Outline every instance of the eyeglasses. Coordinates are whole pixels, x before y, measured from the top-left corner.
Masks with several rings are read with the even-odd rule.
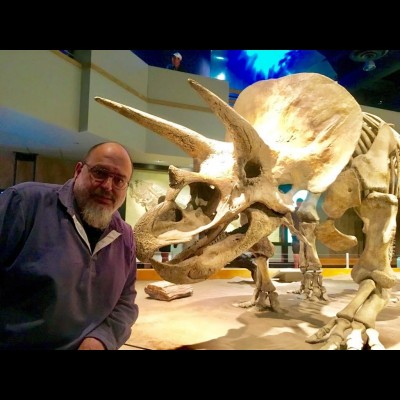
[[[109,178],[111,177],[112,179],[113,187],[119,190],[125,189],[128,185],[129,182],[126,179],[119,175],[112,173],[106,169],[99,166],[91,166],[85,162],[81,162],[84,163],[82,164],[87,166],[89,172],[93,179],[98,182],[103,182]]]

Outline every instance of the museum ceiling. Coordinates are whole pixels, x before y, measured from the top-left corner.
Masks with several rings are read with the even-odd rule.
[[[215,78],[228,80],[231,88],[242,89],[257,80],[277,78],[290,74],[302,72],[311,72],[320,73],[337,81],[343,86],[355,97],[359,104],[394,111],[400,111],[400,50],[211,50],[210,75]]]
[[[347,88],[360,104],[367,106],[387,109],[393,111],[400,111],[400,50],[316,50],[325,57],[337,75],[337,79],[340,84]],[[370,60],[374,62],[375,68],[368,71],[364,71],[369,67],[365,64]]]

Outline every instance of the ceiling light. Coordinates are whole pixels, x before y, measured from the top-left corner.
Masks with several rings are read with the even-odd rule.
[[[377,60],[381,58],[387,54],[389,50],[353,50],[351,54],[350,55],[350,59],[357,62],[362,62],[364,63],[363,68],[364,71],[369,72],[375,69],[376,69],[375,59],[376,60]]]
[[[376,69],[376,65],[374,61],[375,60],[369,59],[371,60],[367,60],[364,65],[363,68],[364,71],[369,72],[375,69]]]

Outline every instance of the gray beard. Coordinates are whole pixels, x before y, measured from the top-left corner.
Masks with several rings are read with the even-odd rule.
[[[104,230],[108,226],[111,221],[114,211],[110,210],[106,210],[102,207],[94,205],[86,205],[81,211],[81,215],[84,221],[92,227]]]

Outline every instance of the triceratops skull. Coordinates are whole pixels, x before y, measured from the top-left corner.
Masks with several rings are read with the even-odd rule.
[[[170,188],[167,193],[165,201],[143,215],[134,228],[138,242],[137,255],[140,260],[151,263],[163,279],[176,283],[192,283],[206,279],[234,259],[254,246],[263,238],[269,235],[281,224],[291,225],[290,211],[294,211],[292,196],[299,190],[304,189],[314,193],[321,193],[331,184],[350,159],[361,132],[362,112],[357,102],[343,87],[325,76],[313,73],[300,73],[273,80],[259,81],[243,90],[233,108],[214,94],[190,78],[189,84],[199,93],[226,128],[227,143],[210,139],[185,127],[118,103],[97,96],[96,100],[173,142],[194,159],[198,171],[190,172],[170,166],[169,171]],[[160,247],[169,244],[186,243],[197,240],[168,262],[161,263],[152,258]],[[191,198],[186,207],[179,207],[175,200],[186,185],[190,187]],[[225,228],[241,215],[246,215],[248,223],[239,229],[226,233]],[[279,190],[280,185],[291,185],[291,189],[286,194]]]

